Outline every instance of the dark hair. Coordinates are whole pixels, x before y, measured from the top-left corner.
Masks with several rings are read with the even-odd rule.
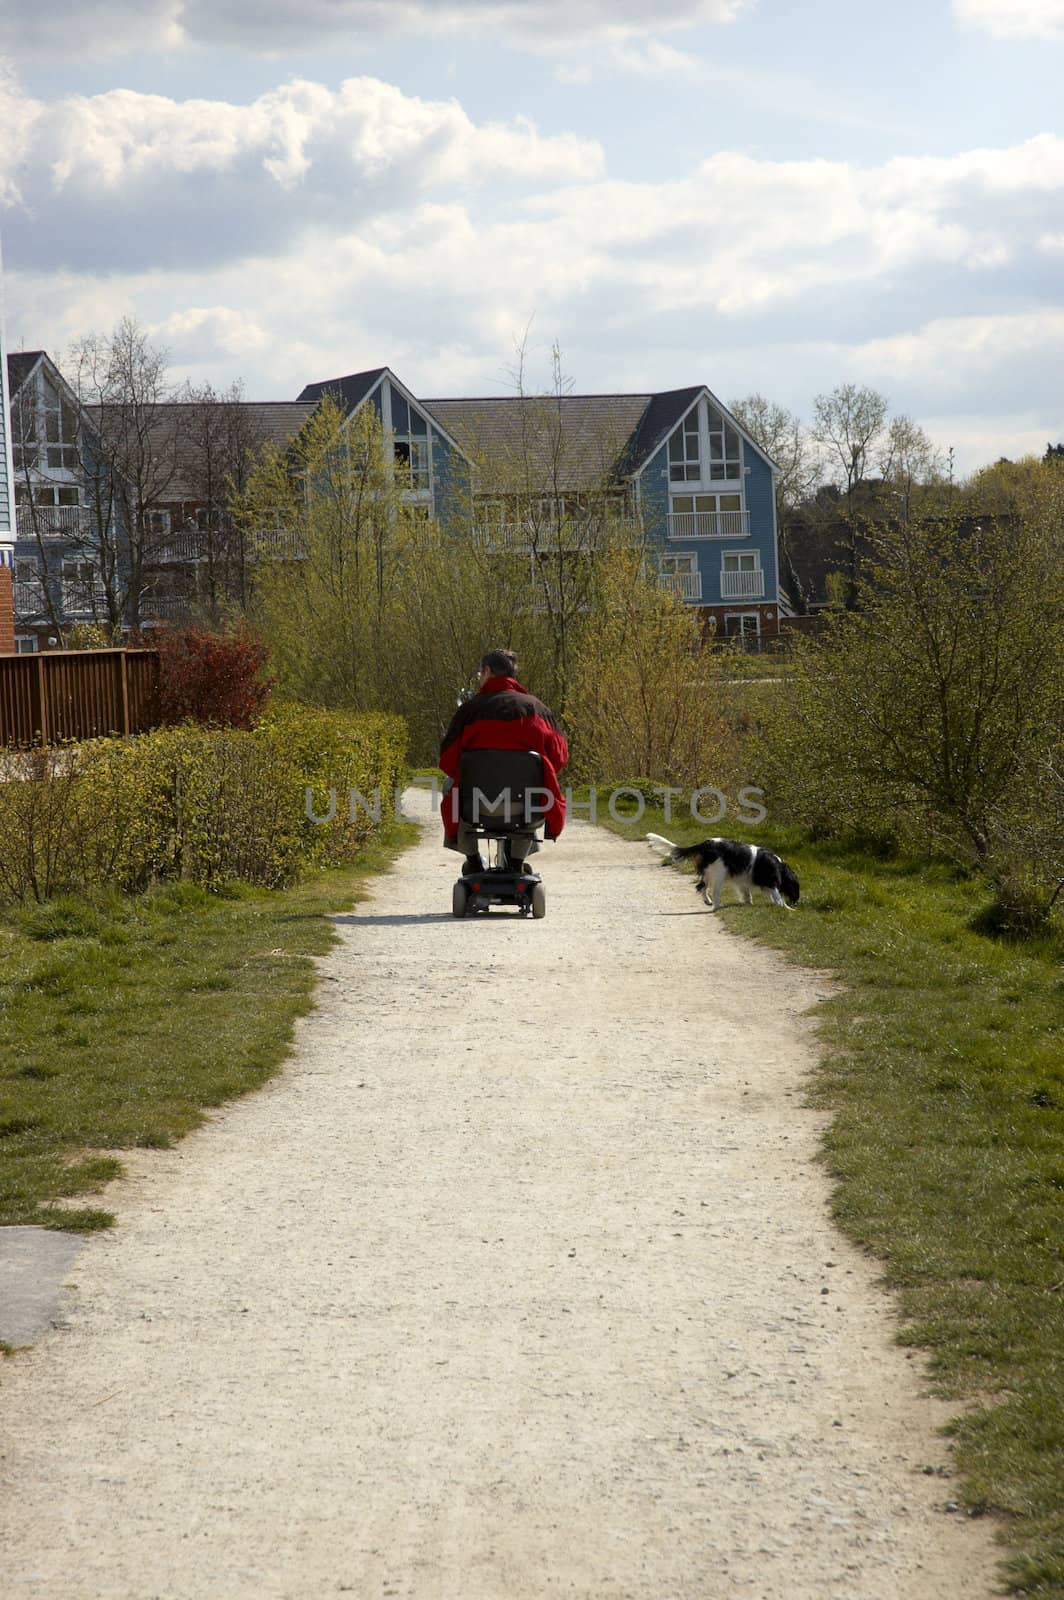
[[[516,677],[517,665],[516,656],[512,651],[504,649],[495,649],[487,652],[482,656],[480,664],[481,670],[488,670],[491,675]]]

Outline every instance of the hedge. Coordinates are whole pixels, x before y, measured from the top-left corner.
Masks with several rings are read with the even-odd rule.
[[[272,713],[250,732],[187,725],[127,739],[101,740],[57,750],[35,752],[10,767],[0,788],[0,901],[23,903],[109,884],[131,893],[165,879],[185,879],[212,891],[234,879],[275,889],[293,883],[303,870],[351,862],[375,823],[363,808],[351,820],[348,791],[390,796],[403,777],[407,730],[399,717],[358,715],[287,706]],[[328,789],[338,792],[335,821],[315,824],[308,813],[326,815]]]

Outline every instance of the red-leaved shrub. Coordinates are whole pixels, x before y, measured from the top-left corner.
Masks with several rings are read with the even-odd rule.
[[[265,645],[245,628],[216,632],[194,627],[163,631],[152,640],[160,654],[159,700],[161,720],[170,724],[191,720],[207,726],[249,729],[274,685],[266,670],[267,651]]]

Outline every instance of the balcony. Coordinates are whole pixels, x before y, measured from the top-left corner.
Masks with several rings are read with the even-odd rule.
[[[93,523],[89,508],[80,506],[19,505],[16,509],[16,533],[19,540],[34,540],[39,536],[43,539],[85,539],[93,534]]]
[[[750,531],[748,511],[726,511],[722,512],[690,512],[668,513],[668,538],[673,539],[729,539],[747,537]]]
[[[700,573],[663,573],[658,576],[661,586],[679,595],[686,601],[699,601],[702,597],[702,578]]]
[[[723,599],[759,599],[765,596],[765,572],[759,568],[754,570],[736,571],[721,571],[721,594]]]

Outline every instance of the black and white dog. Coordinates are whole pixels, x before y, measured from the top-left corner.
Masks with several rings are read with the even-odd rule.
[[[787,901],[793,906],[799,901],[799,881],[793,870],[774,853],[766,849],[723,838],[708,838],[700,843],[684,847],[675,845],[661,836],[648,832],[647,841],[653,850],[673,861],[693,858],[697,869],[696,888],[713,911],[719,910],[724,883],[731,882],[740,894],[744,903],[751,904],[753,889],[760,888],[773,904],[783,907]]]

